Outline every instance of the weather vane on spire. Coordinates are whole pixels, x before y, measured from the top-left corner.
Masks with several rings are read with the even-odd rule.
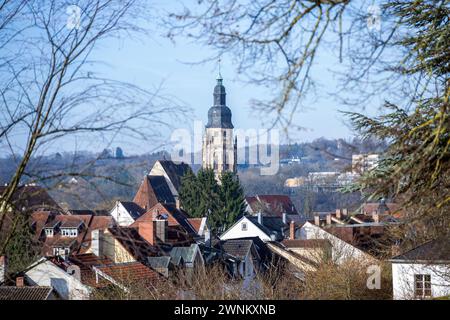
[[[221,71],[221,58],[219,58],[218,61],[218,76],[217,80],[222,80]]]

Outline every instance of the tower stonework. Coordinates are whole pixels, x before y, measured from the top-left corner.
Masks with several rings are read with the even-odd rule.
[[[213,169],[218,180],[222,173],[228,171],[236,172],[237,154],[237,142],[233,132],[234,127],[231,120],[232,116],[231,110],[226,105],[226,93],[222,77],[219,75],[214,91],[214,103],[208,112],[208,122],[205,127],[205,131],[203,139],[202,156],[202,167],[205,169]]]

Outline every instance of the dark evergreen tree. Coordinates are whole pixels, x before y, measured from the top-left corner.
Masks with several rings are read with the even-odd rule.
[[[211,231],[215,233],[219,231],[221,221],[220,217],[219,208],[221,207],[219,191],[220,191],[219,186],[215,178],[214,170],[210,169],[200,169],[197,175],[197,187],[199,191],[198,193],[200,198],[199,209],[199,213],[201,213],[201,216],[208,216],[209,227]]]
[[[200,197],[196,175],[190,170],[182,177],[181,186],[179,194],[181,205],[184,210],[188,213],[190,217],[200,217],[204,216],[204,213],[201,213],[199,209],[200,207]]]
[[[38,258],[38,247],[34,240],[33,234],[27,214],[22,212],[15,212],[14,216],[13,225],[12,224],[13,231],[10,235],[9,241],[4,249],[4,253],[8,259],[8,275],[24,270],[26,268]]]
[[[222,232],[227,229],[240,217],[245,213],[245,197],[243,189],[240,184],[239,178],[235,173],[229,172],[224,172],[221,177],[221,182],[219,190],[220,202],[220,207],[218,210],[218,215],[220,218],[220,227]]]
[[[180,198],[183,209],[192,217],[203,217],[208,216],[208,225],[212,232],[219,233],[225,230],[235,222],[237,218],[244,214],[245,210],[244,193],[236,174],[228,172],[222,175],[220,185],[216,182],[214,171],[210,169],[201,169],[196,176],[190,171],[182,178],[182,183],[180,191]]]

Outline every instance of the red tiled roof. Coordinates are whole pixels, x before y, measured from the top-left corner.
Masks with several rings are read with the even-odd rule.
[[[57,203],[51,198],[46,189],[39,186],[26,185],[17,187],[12,197],[11,201],[13,205],[19,208],[24,207],[33,211],[36,210],[61,210]],[[7,187],[5,186],[0,186],[0,198]]]
[[[142,222],[146,222],[153,221],[153,218],[159,215],[167,215],[167,218],[169,227],[176,226],[180,226],[184,229],[187,234],[195,235],[197,233],[194,227],[190,223],[187,215],[184,211],[179,209],[174,205],[158,203],[151,208],[144,214],[137,219],[130,227],[136,227]]]
[[[133,200],[137,204],[141,207],[145,209],[149,209],[155,205],[159,202],[171,203],[175,203],[175,200],[165,179],[163,176],[153,176],[147,175],[142,182]]]
[[[136,285],[143,285],[148,286],[154,284],[161,279],[160,275],[155,271],[146,266],[139,262],[131,262],[127,263],[113,264],[97,266],[94,268],[112,278],[116,281],[125,286]]]
[[[94,287],[102,287],[106,285],[104,281],[100,282],[96,282],[96,279],[94,271],[93,272],[92,267],[100,265],[107,265],[112,263],[112,261],[105,257],[100,258],[95,255],[91,253],[86,254],[81,254],[70,256],[69,260],[70,262],[79,266],[81,274],[81,281],[85,284]]]
[[[90,248],[91,242],[91,232],[94,230],[104,230],[113,226],[113,220],[111,216],[74,215],[53,215],[42,212],[37,213],[32,215],[32,219],[35,224],[36,238],[41,238],[43,243],[43,255],[48,256],[53,255],[53,247],[66,247],[71,246],[72,252],[81,253],[85,253]],[[55,233],[52,237],[46,237],[42,232],[43,227],[46,225],[53,225],[57,222],[60,222],[62,227],[74,227],[81,226],[77,237],[68,237],[64,236],[59,232]]]
[[[198,233],[200,230],[201,225],[203,218],[189,218],[187,219],[190,224],[195,230]]]
[[[254,213],[261,211],[267,214],[282,217],[282,213],[293,214],[298,214],[296,209],[289,196],[281,195],[257,195],[253,197],[246,197],[247,202]]]

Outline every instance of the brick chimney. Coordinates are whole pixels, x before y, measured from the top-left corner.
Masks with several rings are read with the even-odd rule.
[[[316,214],[314,217],[314,224],[318,226],[320,226],[320,216]]]
[[[5,280],[7,272],[7,260],[6,256],[0,256],[0,284],[2,284]]]
[[[290,224],[290,229],[289,238],[290,240],[294,240],[295,238],[295,225],[294,221],[291,221]]]
[[[16,287],[24,287],[24,277],[22,276],[18,277],[16,279]]]
[[[140,222],[138,226],[138,232],[140,236],[152,245],[156,245],[156,221],[152,220],[154,221],[148,221]]]

